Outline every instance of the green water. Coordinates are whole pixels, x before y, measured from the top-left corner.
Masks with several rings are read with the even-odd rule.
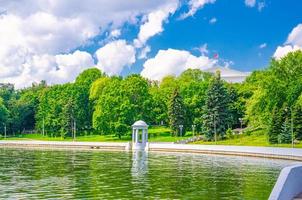
[[[207,155],[160,153],[150,153],[146,154],[140,153],[114,152],[88,151],[78,151],[68,150],[64,151],[11,149],[0,148],[0,199],[144,199],[258,199],[267,199],[281,169],[293,162],[287,161],[240,157],[231,157]]]

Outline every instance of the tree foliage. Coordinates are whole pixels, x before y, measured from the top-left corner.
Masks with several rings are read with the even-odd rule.
[[[170,98],[169,103],[168,109],[169,119],[170,128],[171,128],[173,135],[177,136],[181,136],[185,135],[186,126],[185,121],[185,110],[186,110],[184,105],[183,100],[178,90],[179,89],[175,89],[173,93]],[[180,132],[180,129],[182,129],[182,132]]]
[[[8,134],[23,133],[30,130],[42,131],[43,127],[48,135],[60,137],[71,136],[75,123],[79,134],[89,133],[106,134],[115,134],[118,138],[130,132],[131,125],[137,120],[141,119],[152,125],[170,125],[175,135],[179,135],[179,125],[183,125],[185,130],[189,131],[192,124],[196,125],[196,132],[205,133],[209,139],[213,139],[215,130],[220,138],[224,138],[226,130],[230,133],[232,129],[240,127],[239,118],[244,118],[245,125],[254,128],[261,128],[267,132],[268,139],[270,143],[289,142],[292,122],[295,139],[302,140],[302,51],[291,52],[280,60],[272,60],[266,69],[255,71],[248,77],[244,83],[227,83],[218,75],[214,76],[197,69],[188,69],[178,76],[166,76],[160,81],[150,81],[138,75],[130,75],[126,77],[110,77],[95,68],[85,70],[76,78],[75,82],[49,86],[43,81],[30,87],[16,90],[11,84],[0,84],[0,131],[6,126]]]
[[[209,86],[206,97],[204,108],[203,122],[204,130],[206,134],[207,138],[212,139],[214,138],[215,133],[222,138],[223,138],[227,129],[230,124],[230,112],[229,108],[230,98],[226,88],[223,82],[220,77],[220,72],[217,72],[216,76],[214,77]]]

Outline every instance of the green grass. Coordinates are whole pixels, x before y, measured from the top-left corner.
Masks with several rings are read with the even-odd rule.
[[[81,141],[100,142],[121,142],[128,141],[131,139],[130,136],[123,136],[120,140],[119,138],[114,136],[115,135],[89,135],[87,136],[80,136],[76,137],[76,141]],[[32,140],[51,141],[73,141],[73,138],[69,137],[66,138],[56,137],[43,136],[40,134],[23,134],[14,137],[10,137],[6,139],[9,140]]]
[[[188,138],[192,136],[193,135],[189,132],[187,132],[185,137],[177,137],[171,136],[171,132],[170,128],[159,126],[157,127],[151,127],[148,131],[150,137],[149,140],[151,142],[177,142],[175,141],[180,140]]]
[[[175,137],[171,136],[170,129],[166,127],[160,126],[156,127],[152,127],[148,130],[149,136],[150,136],[149,141],[156,142],[173,142],[187,138],[191,136],[190,132],[187,132],[186,136],[184,137]],[[76,137],[76,141],[80,141],[101,142],[122,142],[131,141],[131,133],[128,133],[128,134],[124,136],[123,135],[121,139],[113,135],[96,135],[78,136]],[[71,141],[74,140],[70,137],[68,137],[63,139],[60,137],[55,137],[43,136],[40,134],[21,134],[14,137],[10,137],[6,139],[9,140],[32,140],[53,141]]]
[[[243,134],[243,135],[234,136],[234,138],[230,139],[220,140],[222,141],[217,141],[217,145],[227,145],[246,146],[255,146],[274,147],[292,147],[291,144],[269,144],[265,132],[262,130],[257,130],[248,135]],[[211,141],[200,141],[193,143],[196,144],[212,145],[216,144],[215,142]],[[299,144],[295,144],[295,147],[298,148],[302,148],[302,143],[300,142]]]
[[[255,146],[278,147],[291,147],[291,144],[279,144],[273,145],[268,143],[266,135],[264,130],[257,130],[248,135],[244,134],[242,135],[234,136],[234,138],[217,141],[217,145],[228,145],[249,146]],[[171,131],[169,128],[161,126],[155,127],[150,127],[148,131],[149,135],[149,142],[173,142],[191,137],[192,136],[192,132],[187,132],[185,137],[175,137],[171,136]],[[75,141],[104,142],[122,142],[131,141],[131,133],[127,134],[120,139],[113,135],[97,135],[77,136]],[[53,137],[43,136],[40,134],[23,134],[13,137],[7,138],[7,140],[31,140],[54,141],[72,141],[73,139],[69,137],[64,139],[60,137]],[[206,142],[208,141],[198,141],[193,144],[213,145],[216,143],[212,141]],[[298,148],[302,148],[302,142],[294,146]]]

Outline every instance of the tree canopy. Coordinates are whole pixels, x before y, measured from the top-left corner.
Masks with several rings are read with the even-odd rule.
[[[228,83],[221,79],[219,72],[215,75],[196,69],[189,69],[177,76],[166,76],[160,81],[150,81],[139,75],[135,74],[124,77],[108,76],[95,67],[84,71],[76,78],[75,82],[55,85],[47,85],[45,81],[34,84],[30,87],[17,90],[10,84],[0,84],[0,134],[6,125],[8,134],[22,133],[28,131],[42,132],[43,129],[47,135],[60,137],[71,136],[73,129],[77,129],[79,134],[113,134],[120,137],[128,133],[133,122],[140,119],[144,120],[151,125],[160,125],[171,126],[173,134],[178,135],[179,125],[183,125],[185,130],[190,131],[193,124],[196,128],[195,131],[205,135],[212,141],[215,131],[221,140],[225,137],[226,129],[230,133],[232,129],[241,127],[239,118],[243,118],[246,126],[253,129],[259,128],[264,130],[268,137],[268,141],[272,143],[287,143],[293,139],[302,140],[302,51],[291,52],[280,60],[272,60],[267,68],[253,72],[243,83]]]

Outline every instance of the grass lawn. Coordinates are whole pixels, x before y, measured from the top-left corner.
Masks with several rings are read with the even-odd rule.
[[[122,139],[118,139],[120,138],[113,136],[115,135],[89,135],[85,136],[80,136],[76,137],[76,141],[81,141],[100,142],[121,142],[128,141],[130,140],[130,136],[123,136]],[[23,134],[14,137],[10,137],[6,139],[9,140],[33,140],[52,141],[72,141],[74,140],[70,137],[65,138],[63,139],[60,137],[55,137],[43,136],[40,134]]]
[[[149,141],[154,142],[175,142],[175,141],[190,137],[192,135],[188,131],[185,137],[175,137],[171,136],[170,129],[166,127],[158,126],[160,127],[152,127],[148,130],[149,136],[150,136]],[[124,136],[123,135],[121,139],[113,135],[96,135],[78,136],[76,137],[76,141],[80,141],[101,142],[122,142],[131,141],[131,133],[128,133],[128,134]],[[63,139],[60,137],[55,137],[43,136],[40,134],[21,134],[14,137],[10,137],[6,139],[9,140],[32,140],[53,141],[71,141],[74,140],[70,137],[68,137]]]
[[[253,131],[250,135],[240,135],[236,136],[232,139],[228,139],[217,141],[217,145],[228,145],[249,146],[255,146],[278,147],[291,147],[291,144],[279,144],[273,145],[268,143],[266,136],[263,130]],[[192,136],[192,132],[187,132],[185,137],[175,137],[171,136],[170,129],[166,127],[160,126],[156,127],[150,127],[148,131],[149,135],[149,141],[152,142],[176,142],[176,141],[188,138]],[[97,135],[77,136],[75,141],[106,142],[124,142],[131,141],[131,133],[127,134],[120,139],[113,135]],[[60,137],[53,137],[43,136],[40,134],[23,134],[13,137],[7,138],[7,140],[31,140],[54,141],[71,141],[74,140],[70,137],[63,139]],[[197,141],[192,144],[214,145],[215,142]],[[294,146],[298,148],[302,148],[302,142]]]
[[[149,140],[151,142],[176,142],[176,141],[188,138],[192,136],[192,133],[188,131],[184,137],[175,137],[171,136],[171,132],[170,128],[164,127],[158,126],[160,127],[153,127],[148,130],[149,136],[150,137]]]
[[[269,143],[265,134],[262,130],[251,133],[251,135],[240,135],[236,136],[232,139],[228,139],[219,141],[217,141],[217,145],[228,145],[247,146],[256,146],[275,147],[292,147],[292,145],[290,144],[269,144]],[[216,143],[211,141],[209,142],[203,141],[199,141],[194,143],[195,144],[213,145]],[[295,147],[300,148],[302,148],[302,143],[300,142],[299,144],[295,144]]]

